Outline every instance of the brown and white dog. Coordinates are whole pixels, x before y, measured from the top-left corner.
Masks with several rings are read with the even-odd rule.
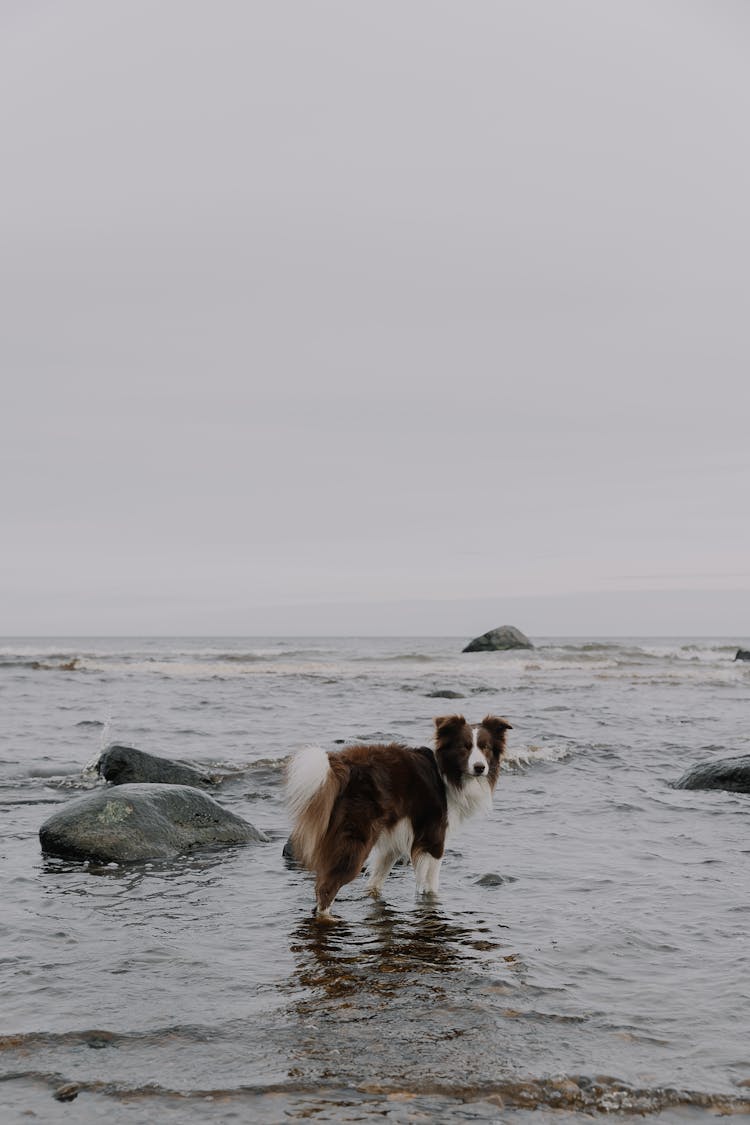
[[[506,731],[512,727],[505,719],[489,715],[478,725],[469,725],[461,714],[435,719],[435,749],[411,748],[401,744],[355,745],[330,753],[318,747],[306,747],[292,758],[287,773],[287,797],[293,825],[291,843],[296,856],[316,874],[317,914],[326,916],[339,889],[359,875],[367,858],[372,857],[368,891],[377,896],[394,863],[403,856],[411,857],[418,893],[437,893],[446,838],[466,819],[490,808],[505,744]]]

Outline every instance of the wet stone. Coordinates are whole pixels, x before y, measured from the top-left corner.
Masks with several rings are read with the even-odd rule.
[[[196,848],[226,846],[266,841],[266,836],[240,817],[226,809],[201,790],[182,785],[139,784],[99,790],[67,803],[44,822],[39,831],[42,849],[46,854],[101,863],[126,863],[154,859],[170,859]]]
[[[513,883],[518,881],[516,877],[494,873],[488,873],[475,880],[476,885],[487,887],[493,887]]]
[[[517,649],[532,649],[534,646],[527,636],[514,626],[505,625],[491,630],[472,640],[464,647],[463,652],[499,651]]]
[[[720,790],[743,793],[750,793],[750,755],[736,757],[699,764],[688,771],[673,784],[673,788],[697,790]]]
[[[97,769],[100,775],[113,785],[141,783],[150,783],[188,785],[204,788],[216,785],[221,779],[205,773],[184,762],[163,758],[122,744],[112,744],[103,751],[97,764]]]
[[[77,1098],[81,1087],[74,1083],[70,1083],[60,1087],[54,1091],[53,1097],[58,1101],[63,1102],[70,1102]]]

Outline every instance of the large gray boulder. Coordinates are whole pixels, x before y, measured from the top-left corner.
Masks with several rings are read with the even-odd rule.
[[[737,650],[736,655],[734,659],[736,661],[750,661],[750,650],[741,648]]]
[[[191,786],[143,783],[100,789],[67,803],[44,822],[39,832],[42,849],[47,854],[102,863],[124,863],[155,859],[170,859],[197,848],[235,845],[268,840],[266,836],[240,817],[225,809],[206,793]]]
[[[750,755],[743,756],[699,764],[685,773],[672,787],[679,789],[704,790],[716,789],[735,792],[750,793]]]
[[[141,783],[152,783],[186,785],[202,788],[216,785],[221,780],[180,761],[165,759],[125,745],[111,744],[102,753],[97,763],[97,769],[100,775],[114,785]]]
[[[494,651],[516,649],[530,649],[534,647],[531,641],[516,627],[505,625],[489,631],[471,641],[462,651],[467,652]]]

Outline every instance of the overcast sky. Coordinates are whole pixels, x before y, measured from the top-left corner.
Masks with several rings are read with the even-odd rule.
[[[484,614],[518,611],[536,632],[750,632],[750,7],[745,0],[262,0],[0,0],[0,345],[1,633],[475,632],[502,623]]]

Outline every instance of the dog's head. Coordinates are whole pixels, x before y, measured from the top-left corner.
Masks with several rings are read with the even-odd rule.
[[[512,729],[511,724],[501,717],[489,715],[478,725],[470,725],[461,714],[435,718],[435,736],[436,758],[442,775],[455,786],[459,786],[470,778],[487,778],[493,787],[497,779],[500,760],[505,750],[505,737],[507,729]]]

